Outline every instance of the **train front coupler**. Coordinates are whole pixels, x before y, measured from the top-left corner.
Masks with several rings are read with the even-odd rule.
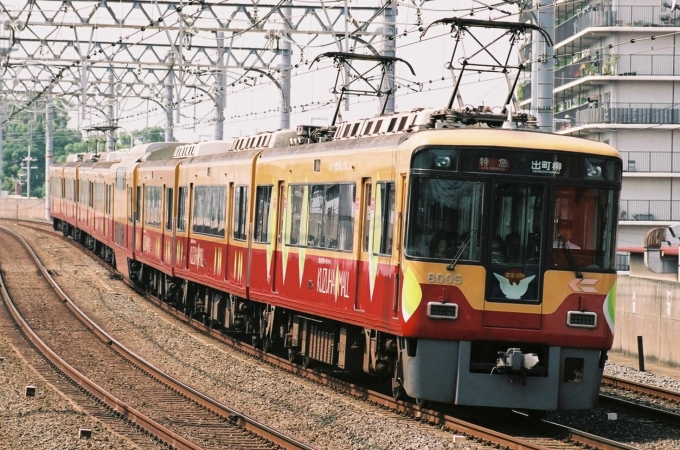
[[[535,353],[529,353],[523,354],[520,348],[511,348],[504,352],[498,352],[498,356],[496,365],[492,371],[492,375],[495,372],[504,375],[508,375],[518,377],[522,384],[526,384],[526,379],[527,373],[537,365],[539,361],[538,355]]]

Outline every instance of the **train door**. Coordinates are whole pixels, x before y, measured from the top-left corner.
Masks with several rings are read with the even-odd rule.
[[[136,186],[135,191],[135,209],[133,227],[134,233],[134,244],[133,251],[138,254],[142,254],[142,238],[143,238],[141,225],[142,221],[142,194],[143,190],[141,186]]]
[[[187,217],[189,209],[189,189],[185,186],[179,186],[177,194],[177,207],[176,222],[173,233],[173,267],[179,269],[187,269],[188,265],[187,259],[188,239],[188,219]],[[178,233],[187,233],[186,237]]]
[[[134,199],[134,192],[133,187],[127,185],[127,219],[129,230],[126,234],[127,238],[126,245],[126,249],[134,249],[134,218],[135,214],[134,207],[135,204]]]
[[[277,269],[279,264],[277,264],[278,259],[277,252],[283,248],[282,234],[285,205],[285,182],[281,180],[278,183],[278,188],[276,192],[277,197],[272,200],[272,204],[274,208],[274,213],[277,220],[273,221],[275,229],[271,230],[272,242],[272,261],[271,274],[272,284],[271,286],[272,292],[278,292],[278,284]]]
[[[358,219],[359,227],[358,233],[360,238],[357,262],[357,292],[355,296],[355,310],[365,311],[367,305],[370,301],[371,290],[369,276],[370,252],[370,226],[372,218],[374,205],[372,195],[372,182],[371,178],[362,178],[360,198],[360,214]]]
[[[402,282],[401,265],[403,254],[403,236],[404,234],[403,215],[406,210],[406,174],[400,175],[399,190],[400,197],[395,194],[395,203],[400,200],[400,206],[392,213],[396,222],[394,231],[395,235],[394,240],[394,253],[393,257],[395,262],[394,273],[394,278],[392,300],[393,301],[392,310],[393,318],[398,318],[399,314],[400,297],[401,286]]]
[[[114,227],[112,215],[113,195],[114,191],[113,184],[105,184],[105,236],[107,242],[113,242],[113,231]]]
[[[163,226],[162,241],[162,262],[166,265],[172,267],[173,259],[174,240],[173,217],[173,205],[174,200],[173,195],[174,195],[173,188],[163,185],[164,199],[164,206],[163,210],[164,214],[162,228]]]
[[[546,185],[505,182],[493,182],[490,203],[490,223],[486,258],[490,269],[487,273],[484,318],[484,325],[528,329],[541,329],[541,314],[529,314],[520,322],[507,323],[507,303],[536,304],[540,311],[541,300],[543,247],[544,237],[542,232],[546,226]]]

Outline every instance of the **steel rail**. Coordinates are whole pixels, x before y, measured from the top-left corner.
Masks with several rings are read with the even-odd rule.
[[[310,450],[314,448],[289,437],[268,426],[205,395],[176,379],[166,374],[121,344],[95,323],[75,304],[56,282],[30,246],[23,238],[11,230],[0,226],[0,230],[11,235],[21,243],[31,255],[42,274],[50,284],[63,302],[85,326],[93,332],[97,337],[149,375],[159,380],[186,397],[201,405],[210,411],[228,420],[233,424],[251,432],[285,449],[298,450]],[[159,430],[159,437],[173,439],[167,441],[178,448],[195,449],[200,448],[158,424]],[[141,416],[145,416],[111,396],[119,412],[133,411]],[[60,364],[55,363],[60,369],[62,363],[77,375],[77,380],[83,379],[100,391],[105,392],[65,363],[62,360]],[[21,328],[28,328],[27,324],[21,319]],[[41,340],[42,347],[51,352]],[[156,424],[152,419],[146,418],[151,424]],[[36,230],[44,232],[48,230],[36,228]],[[55,357],[61,360],[58,356],[52,352]]]
[[[0,273],[0,290],[5,304],[11,315],[26,338],[57,368],[99,400],[106,404],[111,409],[121,414],[128,420],[167,443],[179,449],[186,450],[199,450],[199,447],[176,434],[120,400],[97,385],[71,366],[48,347],[25,321],[15,306],[4,282],[4,278]],[[3,231],[8,232],[4,227],[0,227]]]
[[[610,386],[633,390],[664,399],[666,400],[680,403],[680,392],[674,391],[640,383],[624,379],[606,375],[604,375],[602,379],[602,383]]]

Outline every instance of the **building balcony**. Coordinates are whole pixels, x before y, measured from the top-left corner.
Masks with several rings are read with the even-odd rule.
[[[652,152],[639,151],[635,152],[621,152],[623,163],[623,168],[624,172],[650,173],[680,173],[680,153],[666,152]]]
[[[633,125],[643,125],[647,124],[662,125],[669,125],[675,128],[680,121],[680,104],[664,103],[601,103],[597,101],[587,103],[585,99],[580,99],[581,105],[573,107],[567,102],[557,106],[558,112],[555,116],[555,130],[558,132],[577,127],[581,129],[590,125],[608,124]]]
[[[680,15],[679,11],[670,12],[666,7],[658,6],[592,6],[570,14],[568,18],[556,16],[555,42],[558,43],[572,37],[581,31],[591,27],[680,27]]]
[[[680,200],[619,200],[619,221],[680,221]]]
[[[680,76],[680,59],[671,54],[642,55],[638,54],[615,54],[604,56],[601,61],[596,58],[592,60],[586,59],[560,67],[555,69],[554,78],[554,87],[558,88],[567,84],[586,77],[613,76],[627,77],[642,76]]]

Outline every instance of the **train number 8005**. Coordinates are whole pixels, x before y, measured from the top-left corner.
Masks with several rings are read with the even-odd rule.
[[[428,283],[447,284],[454,284],[458,285],[462,284],[462,275],[458,274],[444,273],[428,273]]]

